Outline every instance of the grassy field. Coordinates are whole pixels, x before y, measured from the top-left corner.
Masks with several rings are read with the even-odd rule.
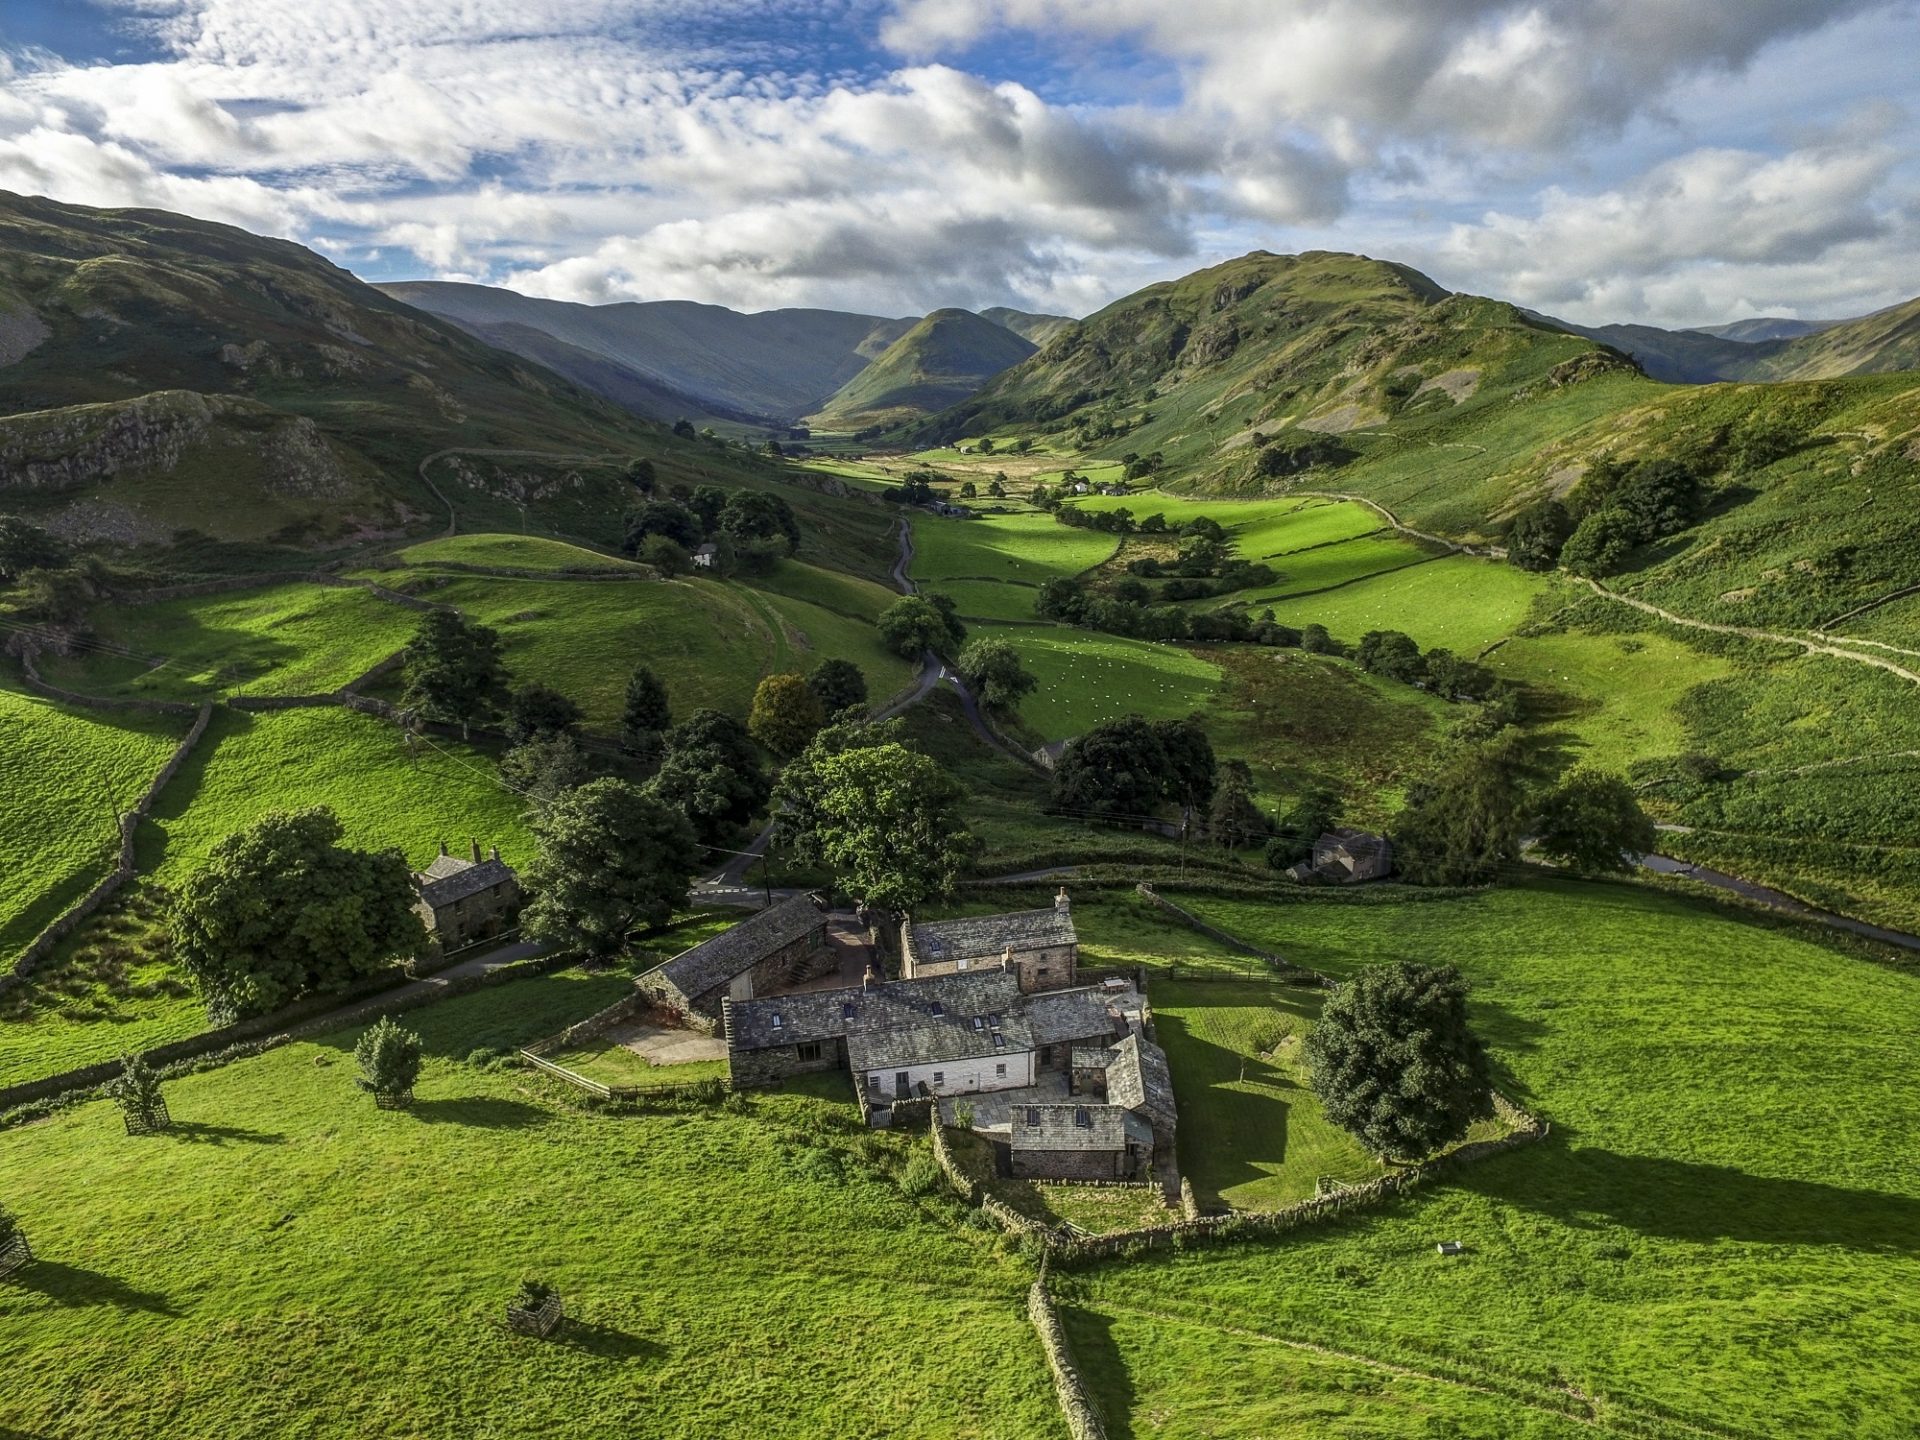
[[[1194,1253],[1062,1278],[1072,1334],[1101,1380],[1103,1401],[1137,1434],[1243,1436],[1315,1433],[1294,1400],[1260,1399],[1265,1385],[1317,1392],[1333,1433],[1510,1437],[1564,1433],[1524,1406],[1593,1396],[1600,1417],[1653,1416],[1643,1434],[1691,1434],[1677,1419],[1739,1433],[1895,1439],[1920,1407],[1920,1380],[1907,1360],[1920,1328],[1920,1183],[1907,1159],[1907,1118],[1920,1102],[1911,1038],[1920,1019],[1920,979],[1834,951],[1793,931],[1652,888],[1543,881],[1474,898],[1399,905],[1195,903],[1210,919],[1336,975],[1395,957],[1456,962],[1474,985],[1472,1013],[1504,1084],[1553,1121],[1551,1140],[1481,1164],[1444,1187],[1283,1244]],[[1350,1395],[1320,1361],[1286,1347],[1296,1341],[1411,1368],[1410,1389],[1379,1374]],[[1459,1382],[1503,1387],[1521,1399],[1495,1408]],[[1459,1238],[1467,1256],[1441,1263],[1433,1243]]]
[[[500,783],[491,756],[453,740],[432,739],[410,754],[400,730],[376,719],[336,708],[249,715],[223,710],[153,812],[153,823],[142,828],[139,858],[142,871],[167,884],[185,878],[219,841],[270,810],[329,804],[341,818],[348,844],[368,849],[398,848],[417,866],[433,857],[441,840],[462,847],[474,836],[485,845],[498,843],[507,862],[520,865],[530,858],[530,843],[521,814],[522,802]]]
[[[14,954],[112,867],[118,849],[117,814],[131,807],[150,783],[189,726],[185,716],[100,715],[57,704],[2,682],[0,686],[0,966],[10,966]]]
[[[1209,661],[1179,647],[1090,632],[1051,627],[981,626],[973,632],[982,637],[1008,640],[1018,651],[1028,670],[1039,679],[1039,687],[1021,704],[1021,720],[1049,740],[1075,737],[1100,722],[1133,712],[1152,718],[1177,718],[1204,707],[1219,685],[1221,670]]]
[[[1302,551],[1270,562],[1279,576],[1272,585],[1237,593],[1235,598],[1256,606],[1274,604],[1292,597],[1320,598],[1320,592],[1333,591],[1356,582],[1434,562],[1437,552],[1393,535],[1371,534]]]
[[[728,1077],[729,1067],[725,1059],[693,1061],[659,1066],[614,1040],[598,1040],[573,1048],[554,1052],[544,1057],[557,1065],[608,1086],[644,1089],[657,1089]]]
[[[603,570],[617,573],[643,568],[630,561],[559,540],[504,534],[477,534],[443,537],[399,550],[396,559],[414,567],[448,563],[540,571]]]
[[[954,1226],[951,1200],[911,1200],[893,1180],[905,1142],[866,1133],[848,1096],[757,1095],[718,1109],[613,1118],[589,1114],[519,1070],[475,1067],[453,1057],[523,1042],[602,1007],[628,980],[560,974],[470,996],[409,1016],[430,1051],[413,1112],[379,1112],[353,1085],[349,1032],[169,1084],[175,1133],[129,1141],[110,1106],[95,1103],[0,1135],[0,1170],[40,1261],[0,1292],[0,1351],[10,1356],[5,1424],[47,1440],[115,1433],[148,1436],[499,1435],[1051,1437],[1062,1433],[1044,1363],[1022,1309],[1028,1274],[994,1234]],[[529,1273],[558,1285],[568,1303],[567,1329],[547,1343],[509,1335],[501,1307]]]
[[[1031,619],[1038,587],[1050,578],[1074,575],[1104,562],[1116,551],[1116,537],[1065,527],[1045,513],[1030,511],[958,521],[917,513],[912,518],[915,554],[910,573],[919,586],[952,595],[964,616],[986,619]]]
[[[1088,495],[1069,502],[1077,508],[1093,512],[1130,511],[1137,521],[1159,513],[1172,528],[1198,518],[1209,518],[1226,529],[1235,552],[1248,559],[1278,564],[1283,557],[1317,546],[1358,538],[1382,530],[1382,522],[1376,512],[1356,503],[1310,498],[1281,498],[1258,500],[1222,500],[1179,496],[1144,490],[1125,496]]]
[[[1424,648],[1443,647],[1468,658],[1515,630],[1526,618],[1542,583],[1538,578],[1501,563],[1462,556],[1450,556],[1360,581],[1326,593],[1273,603],[1276,619],[1297,628],[1319,622],[1335,637],[1354,644],[1369,630],[1392,629],[1408,634]]]
[[[41,667],[48,679],[80,693],[193,701],[227,694],[290,695],[328,693],[351,681],[401,647],[418,624],[418,614],[359,589],[296,583],[262,589],[137,605],[112,604],[99,607],[91,619],[102,646],[65,660],[50,660]]]

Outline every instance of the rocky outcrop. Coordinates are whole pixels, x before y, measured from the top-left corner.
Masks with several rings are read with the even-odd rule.
[[[170,391],[153,393],[130,401],[37,412],[0,421],[0,489],[57,490],[76,488],[110,478],[127,469],[171,469],[188,446],[201,438],[213,423],[220,403],[191,392]]]
[[[15,364],[36,349],[51,336],[51,330],[31,307],[23,304],[9,306],[0,302],[0,369]]]

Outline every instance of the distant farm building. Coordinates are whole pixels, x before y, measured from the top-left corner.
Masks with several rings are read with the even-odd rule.
[[[434,944],[444,952],[456,951],[514,928],[523,902],[517,874],[501,860],[497,846],[484,859],[478,839],[472,842],[472,860],[451,855],[443,842],[439,854],[426,870],[413,874],[417,897],[414,908],[424,923]]]
[[[719,552],[717,544],[705,543],[695,549],[692,553],[691,559],[694,566],[705,569],[712,569],[716,565]]]
[[[1339,883],[1355,883],[1384,878],[1392,872],[1392,846],[1385,837],[1349,828],[1341,828],[1321,834],[1314,843],[1311,860],[1294,865],[1288,872],[1295,879]]]

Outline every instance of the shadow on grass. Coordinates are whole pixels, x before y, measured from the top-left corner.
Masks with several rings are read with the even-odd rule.
[[[622,1363],[637,1359],[662,1357],[667,1353],[664,1347],[654,1342],[602,1324],[568,1319],[554,1338],[554,1343],[602,1358]]]
[[[164,1130],[152,1132],[155,1137],[173,1138],[192,1143],[223,1145],[229,1142],[270,1145],[285,1143],[285,1136],[278,1133],[258,1131],[240,1127],[212,1125],[201,1122],[185,1121],[174,1121]]]
[[[4,1283],[16,1288],[40,1293],[56,1304],[67,1307],[106,1305],[173,1317],[181,1313],[165,1295],[141,1290],[113,1276],[59,1262],[37,1259]]]
[[[1131,1440],[1135,1433],[1131,1422],[1136,1396],[1126,1361],[1112,1335],[1113,1322],[1109,1317],[1085,1310],[1063,1306],[1059,1310],[1077,1366],[1086,1381],[1090,1396],[1105,1422],[1106,1435],[1112,1440]]]
[[[417,1119],[430,1123],[450,1123],[490,1129],[524,1129],[546,1124],[551,1117],[545,1109],[521,1101],[489,1096],[474,1096],[456,1099],[416,1100],[409,1112]]]
[[[1920,1198],[1801,1180],[1759,1176],[1732,1168],[1659,1157],[1626,1155],[1599,1148],[1573,1148],[1556,1167],[1552,1184],[1523,1165],[1504,1169],[1496,1182],[1479,1186],[1517,1205],[1537,1209],[1576,1230],[1621,1226],[1648,1236],[1698,1243],[1728,1240],[1767,1245],[1836,1245],[1867,1254],[1920,1256]]]

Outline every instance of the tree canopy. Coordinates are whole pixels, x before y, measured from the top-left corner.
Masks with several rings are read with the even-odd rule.
[[[507,751],[500,759],[501,779],[512,789],[523,797],[533,812],[543,812],[563,793],[588,782],[592,777],[592,769],[576,738],[570,733],[560,732],[536,736]]]
[[[514,692],[508,707],[507,731],[517,744],[542,737],[573,734],[583,717],[583,711],[570,698],[546,685],[532,682]]]
[[[523,878],[535,897],[522,914],[522,928],[528,935],[600,960],[619,953],[634,929],[666,923],[685,901],[697,862],[694,830],[685,816],[673,807],[629,782],[608,776],[566,792],[532,822],[537,851]]]
[[[1445,754],[1434,773],[1408,787],[1408,802],[1393,830],[1396,867],[1413,883],[1431,885],[1470,885],[1491,883],[1516,858],[1527,805],[1522,781],[1528,766],[1517,733],[1507,730],[1488,742],[1457,745]]]
[[[771,788],[751,736],[740,722],[716,710],[700,709],[664,736],[665,755],[659,771],[649,783],[650,793],[688,816],[700,841],[710,844],[723,844],[766,802]]]
[[[355,1082],[362,1090],[378,1096],[401,1096],[409,1094],[417,1081],[422,1067],[422,1042],[418,1034],[401,1026],[390,1016],[383,1016],[361,1035],[355,1046],[355,1058],[359,1072]]]
[[[1583,873],[1631,873],[1637,857],[1653,850],[1657,838],[1654,823],[1644,812],[1632,787],[1618,776],[1586,769],[1575,771],[1541,800],[1534,824],[1541,851],[1550,859]]]
[[[15,516],[0,515],[0,583],[11,584],[29,570],[56,568],[66,563],[70,555],[68,547],[45,530]]]
[[[1464,1137],[1473,1121],[1492,1115],[1490,1076],[1484,1048],[1467,1024],[1467,985],[1456,969],[1401,962],[1364,969],[1332,991],[1305,1044],[1313,1088],[1328,1119],[1347,1130],[1377,1155],[1402,1162],[1417,1161]]]
[[[893,603],[879,616],[877,624],[882,641],[895,653],[909,659],[916,659],[927,650],[943,656],[956,655],[964,641],[965,629],[951,612],[951,601],[944,607],[939,603],[948,597],[932,595],[908,595]]]
[[[1021,699],[1036,688],[1038,681],[1025,667],[1017,650],[1008,641],[997,639],[975,639],[964,646],[957,659],[957,667],[962,676],[975,688],[982,703],[994,711],[1010,712],[1016,709]]]
[[[396,851],[375,853],[342,847],[343,827],[329,808],[316,807],[292,812],[275,811],[216,844],[203,867],[177,889],[171,915],[176,955],[198,985],[211,1016],[223,1022],[272,1010],[310,993],[338,990],[394,960],[423,952],[428,936],[414,908],[415,894],[407,861]]]
[[[1216,758],[1202,726],[1188,720],[1149,722],[1136,714],[1100,724],[1068,745],[1054,771],[1049,809],[1093,820],[1132,825],[1151,818],[1164,801],[1202,808],[1210,803],[1215,783]]]
[[[824,715],[831,719],[850,709],[864,710],[870,701],[867,679],[857,664],[845,659],[833,658],[821,661],[807,676],[807,684],[821,704]]]
[[[759,683],[752,700],[747,727],[753,738],[778,757],[786,758],[798,754],[825,722],[826,712],[815,692],[800,674],[769,675]]]
[[[628,554],[637,554],[646,538],[661,535],[688,550],[700,543],[704,533],[703,527],[692,511],[678,501],[651,499],[634,508],[626,517],[624,548]]]
[[[629,678],[624,695],[621,732],[623,744],[632,752],[649,755],[658,748],[662,734],[672,726],[670,702],[665,685],[649,667],[642,665],[636,667]]]
[[[472,623],[453,610],[437,609],[427,612],[402,653],[403,703],[426,719],[461,725],[463,734],[496,715],[508,696],[507,677],[501,661],[503,645],[499,634],[490,628]]]

